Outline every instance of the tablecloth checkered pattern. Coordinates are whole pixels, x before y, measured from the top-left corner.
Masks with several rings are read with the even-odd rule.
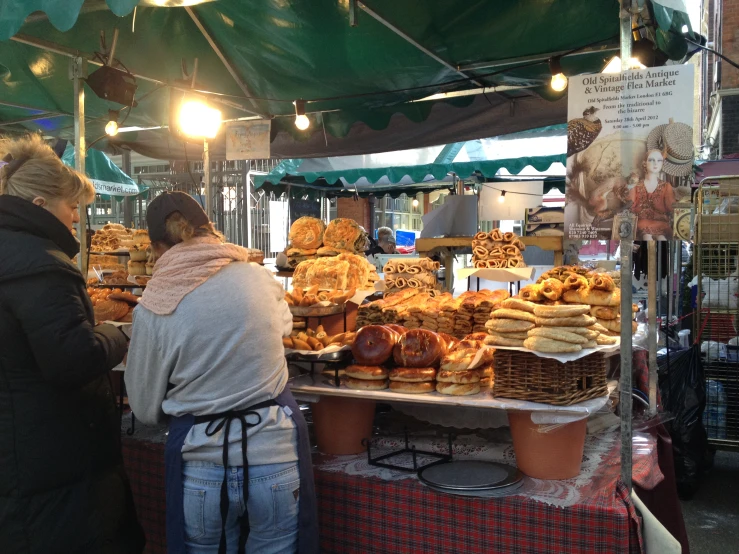
[[[569,508],[558,508],[520,496],[490,499],[460,497],[436,492],[414,480],[386,481],[353,477],[345,474],[316,471],[316,485],[319,507],[322,552],[349,553],[356,552],[433,553],[514,553],[518,554],[551,553],[643,553],[641,523],[622,483],[611,481],[610,485],[599,490],[584,502]]]
[[[164,444],[137,440],[134,434],[134,438],[124,437],[122,441],[124,461],[128,477],[130,481],[139,520],[146,534],[147,542],[145,553],[150,554],[167,554],[166,543],[166,509],[165,484]]]
[[[618,446],[616,445],[603,465],[603,475],[590,487],[580,503],[568,508],[559,508],[521,496],[491,499],[465,498],[432,491],[416,480],[387,481],[332,472],[315,471],[321,533],[321,550],[328,553],[377,552],[408,553],[557,553],[643,553],[640,520],[627,496],[626,488],[619,482]],[[164,445],[137,439],[134,435],[123,439],[125,461],[140,520],[147,534],[147,553],[166,553],[164,470]],[[633,479],[647,489],[655,486],[662,478],[655,455],[634,457]],[[316,466],[322,462],[318,456]]]

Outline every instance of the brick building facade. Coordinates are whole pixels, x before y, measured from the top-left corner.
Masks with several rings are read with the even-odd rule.
[[[720,110],[720,135],[712,153],[714,158],[739,157],[739,70],[709,52],[706,56],[705,88],[706,100],[712,98],[704,123],[707,123],[713,112]],[[707,4],[707,27],[709,46],[739,64],[739,2],[735,0],[710,0]],[[704,136],[705,141],[710,137]]]

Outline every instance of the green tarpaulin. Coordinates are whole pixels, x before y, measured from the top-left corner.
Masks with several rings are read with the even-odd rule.
[[[90,60],[89,71],[102,59],[101,31],[109,48],[115,28],[120,32],[115,57],[138,78],[137,105],[129,114],[122,112],[123,126],[152,127],[169,125],[169,86],[183,77],[182,61],[190,71],[198,58],[197,89],[218,93],[210,98],[229,119],[260,114],[272,118],[273,156],[302,157],[407,148],[411,145],[441,144],[522,130],[565,121],[565,105],[549,88],[548,56],[581,48],[611,48],[562,58],[562,67],[568,75],[600,71],[619,43],[619,2],[615,0],[430,0],[420,1],[372,0],[363,3],[438,59],[418,48],[360,9],[356,26],[350,26],[350,0],[217,0],[206,3],[122,0],[3,0],[0,4],[0,124],[11,130],[30,129],[65,138],[73,137],[73,94],[68,72],[69,55],[81,55]],[[121,134],[110,142],[164,157],[183,159],[182,145],[163,130]],[[90,140],[103,136],[109,109],[121,107],[97,98],[88,88],[86,96],[87,134]],[[471,89],[483,86],[533,87],[449,100],[413,102],[434,93]],[[305,99],[312,124],[308,131],[298,131],[293,124],[293,100]],[[672,29],[682,21],[675,11],[660,7],[656,22]],[[190,7],[151,7],[168,4],[194,4]],[[222,144],[214,144],[214,155],[223,156]]]
[[[91,148],[85,155],[85,172],[94,184],[96,193],[107,196],[134,196],[140,193],[138,185],[126,174],[120,169],[102,152]],[[62,162],[73,168],[75,167],[74,147],[68,143],[62,157]]]

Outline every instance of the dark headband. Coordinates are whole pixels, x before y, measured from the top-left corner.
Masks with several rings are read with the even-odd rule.
[[[5,171],[5,175],[6,179],[10,179],[13,174],[27,161],[30,159],[28,156],[21,156],[17,158],[13,158],[12,154],[7,154],[2,161],[6,162]]]

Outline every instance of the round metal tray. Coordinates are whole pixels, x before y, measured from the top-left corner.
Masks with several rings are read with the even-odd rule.
[[[352,351],[349,349],[326,353],[322,353],[316,352],[312,354],[297,352],[291,352],[286,354],[286,360],[295,362],[300,361],[325,362],[337,362],[350,360],[352,356]]]
[[[512,485],[522,480],[523,476],[517,468],[500,463],[481,461],[453,461],[447,463],[439,464],[426,468],[419,472],[419,480],[433,488],[451,491],[476,491],[498,489]]]
[[[305,317],[321,317],[340,314],[345,312],[346,308],[346,304],[339,305],[315,307],[289,306],[291,312],[294,316]]]

